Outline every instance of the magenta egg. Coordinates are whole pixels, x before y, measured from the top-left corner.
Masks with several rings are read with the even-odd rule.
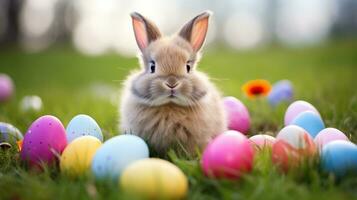
[[[251,137],[249,139],[253,145],[254,145],[260,149],[262,149],[266,147],[272,147],[272,146],[276,139],[272,136],[263,134],[259,134]]]
[[[8,75],[4,74],[0,74],[0,102],[4,102],[10,99],[13,93],[14,87],[13,83],[11,79]]]
[[[228,122],[228,129],[233,130],[235,130],[245,134],[247,133],[250,127],[250,116],[248,111],[244,104],[241,101],[234,97],[224,97],[223,100]]]
[[[240,178],[243,174],[251,171],[253,166],[254,154],[254,150],[246,136],[241,133],[236,131],[231,130],[225,132],[214,139],[210,142],[204,151],[202,156],[201,165],[203,171],[206,176],[213,178],[219,178],[236,179]]]
[[[320,116],[319,112],[317,110],[313,105],[305,101],[299,100],[300,101],[296,101],[289,105],[289,106],[286,111],[284,118],[284,122],[285,126],[290,125],[293,120],[301,113],[305,111],[311,111],[315,113],[319,116]]]
[[[335,128],[325,128],[318,133],[314,139],[314,141],[317,147],[321,150],[323,147],[325,145],[331,142],[336,140],[340,140],[349,141],[348,137],[342,132],[339,130]]]
[[[60,155],[66,146],[67,145],[65,129],[61,122],[57,117],[46,115],[39,118],[31,124],[30,128],[29,128],[24,137],[23,144],[21,152],[21,156],[22,160],[26,161],[30,166],[41,166],[42,163],[50,165],[55,163],[57,161],[58,155]]]

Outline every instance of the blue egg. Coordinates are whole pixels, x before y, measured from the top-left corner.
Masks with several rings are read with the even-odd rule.
[[[144,140],[137,136],[133,135],[119,135],[121,136],[116,136],[108,140],[99,148],[94,156],[92,163],[92,171],[96,178],[102,179],[105,178],[110,178],[116,181],[126,166],[135,161],[149,157],[149,149],[147,145]]]
[[[17,143],[15,142],[23,139],[23,135],[21,133],[17,128],[10,124],[2,122],[0,122],[0,142]]]
[[[66,129],[66,135],[68,144],[69,143],[75,139],[79,137],[87,135],[92,136],[97,138],[101,141],[103,142],[103,136],[100,128],[96,121],[88,115],[81,114],[76,116],[75,116],[69,123]]]
[[[291,101],[293,98],[293,88],[291,82],[287,80],[283,80],[276,82],[273,86],[271,91],[268,96],[268,100],[271,105],[274,106],[275,106],[282,102],[287,101]]]
[[[322,168],[327,172],[332,173],[339,177],[343,176],[347,173],[357,173],[357,146],[349,141],[337,140],[338,141],[333,141],[324,146],[321,155],[322,164]]]
[[[315,113],[311,111],[304,111],[295,117],[290,124],[299,126],[303,128],[314,138],[321,130],[325,128],[324,122],[322,120],[320,116]]]

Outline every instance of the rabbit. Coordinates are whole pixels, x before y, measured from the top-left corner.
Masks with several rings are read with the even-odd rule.
[[[205,40],[211,12],[207,11],[200,14],[184,25],[178,33],[170,37],[163,37],[158,28],[149,20],[136,12],[131,14],[133,28],[137,44],[141,52],[138,56],[140,61],[141,69],[132,73],[124,82],[120,108],[120,129],[124,133],[137,135],[147,141],[151,149],[159,155],[166,155],[169,149],[192,156],[196,154],[206,146],[210,140],[227,129],[226,115],[224,109],[220,92],[209,79],[207,75],[197,70],[197,64],[200,58],[200,50]]]

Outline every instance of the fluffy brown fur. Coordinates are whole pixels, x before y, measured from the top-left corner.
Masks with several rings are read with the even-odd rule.
[[[156,26],[138,13],[132,13],[135,36],[142,53],[139,57],[142,69],[132,73],[125,82],[120,106],[121,120],[121,129],[126,133],[136,134],[146,140],[153,149],[161,155],[165,155],[170,148],[186,152],[190,155],[194,155],[197,149],[201,149],[215,136],[226,130],[226,121],[220,93],[205,74],[196,70],[196,65],[199,59],[199,50],[203,44],[207,29],[209,13],[205,12],[199,15],[185,25],[178,34],[171,37],[162,37]],[[151,69],[154,64],[154,73]]]

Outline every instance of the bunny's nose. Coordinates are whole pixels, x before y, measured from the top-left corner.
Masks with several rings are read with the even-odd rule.
[[[165,85],[171,89],[172,89],[176,88],[179,84],[179,83],[176,77],[172,76],[171,76],[165,81]]]

